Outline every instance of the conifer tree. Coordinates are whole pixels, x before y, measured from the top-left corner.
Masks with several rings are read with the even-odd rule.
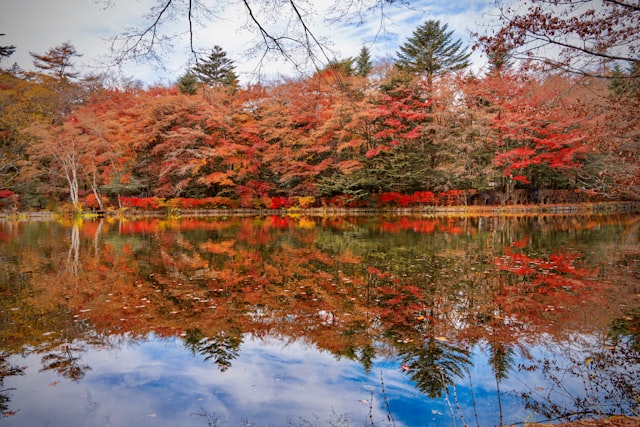
[[[412,36],[402,45],[397,53],[396,65],[402,70],[411,74],[424,76],[431,85],[435,77],[453,71],[463,69],[469,66],[470,54],[465,47],[463,48],[461,40],[453,40],[453,31],[448,31],[447,24],[442,25],[436,20],[428,20],[414,31]]]
[[[365,46],[363,46],[360,51],[359,55],[355,58],[355,74],[358,76],[364,77],[368,76],[369,72],[371,71],[372,65],[370,53],[369,49]]]
[[[50,49],[44,54],[40,55],[34,53],[30,53],[34,60],[34,66],[37,68],[47,72],[60,81],[67,81],[78,77],[79,73],[75,71],[71,71],[74,67],[72,60],[73,57],[79,57],[83,55],[78,54],[74,46],[68,42],[66,42],[61,45]]]
[[[637,96],[640,92],[640,62],[630,64],[632,65],[626,70],[622,69],[618,64],[615,65],[611,73],[609,88],[613,95],[618,96],[625,95],[629,97]]]
[[[234,62],[228,58],[226,52],[219,46],[217,45],[212,48],[210,55],[205,59],[197,63],[192,69],[198,80],[211,87],[218,86],[236,86],[238,78],[234,70],[235,68]]]
[[[185,74],[181,76],[177,83],[178,89],[181,93],[190,95],[194,95],[196,92],[196,84],[198,79],[196,75],[189,69]]]

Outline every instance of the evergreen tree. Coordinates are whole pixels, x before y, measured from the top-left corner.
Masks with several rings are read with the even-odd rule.
[[[363,46],[360,51],[359,55],[355,58],[355,75],[363,77],[367,77],[371,70],[372,66],[371,58],[369,49],[365,46]]]
[[[489,74],[497,76],[501,75],[503,71],[511,67],[513,63],[511,60],[510,54],[506,48],[495,48],[486,52],[488,59],[489,70]]]
[[[352,58],[348,58],[343,60],[334,60],[330,61],[328,65],[322,70],[319,72],[325,72],[330,70],[341,75],[348,76],[353,74],[353,64],[354,60]]]
[[[614,67],[611,74],[611,79],[609,84],[609,88],[613,95],[618,96],[625,95],[629,97],[632,97],[640,93],[640,63],[634,62],[627,70],[623,70],[617,63]]]
[[[228,86],[232,87],[237,86],[238,78],[234,70],[235,68],[234,62],[228,58],[226,52],[219,46],[217,45],[212,48],[210,55],[205,59],[197,63],[192,69],[198,80],[206,84],[211,87],[218,86]]]
[[[191,95],[195,94],[197,90],[196,86],[198,78],[190,69],[184,75],[179,78],[177,85],[180,93]]]
[[[470,64],[469,59],[471,54],[462,47],[462,40],[452,40],[453,31],[447,31],[448,27],[446,24],[442,25],[436,20],[428,20],[414,31],[412,36],[402,45],[397,53],[396,65],[402,70],[417,75],[423,75],[429,84],[433,83],[433,78],[448,72],[466,68]]]

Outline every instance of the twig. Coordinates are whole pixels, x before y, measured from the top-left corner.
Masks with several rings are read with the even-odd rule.
[[[383,376],[383,372],[381,370],[381,389],[383,397],[387,411],[387,418],[391,423],[394,427],[396,426],[390,408],[385,389]]]

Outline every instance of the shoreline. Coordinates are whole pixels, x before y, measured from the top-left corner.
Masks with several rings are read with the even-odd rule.
[[[334,207],[270,209],[262,208],[233,208],[178,210],[144,210],[132,208],[106,211],[85,211],[76,216],[86,219],[111,218],[145,218],[149,217],[160,218],[214,217],[245,216],[310,216],[314,217],[387,215],[400,216],[518,216],[537,215],[573,215],[626,213],[635,214],[640,214],[640,202],[603,202],[597,203],[530,205],[444,206],[397,207],[371,208],[344,208]],[[44,211],[22,211],[14,212],[0,211],[0,220],[52,220],[60,217],[65,218],[74,217],[71,213]]]

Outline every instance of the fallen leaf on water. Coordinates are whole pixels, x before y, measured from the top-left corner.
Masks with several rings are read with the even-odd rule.
[[[435,337],[436,340],[441,341],[447,341],[449,340],[445,337],[443,336],[442,336]]]
[[[59,382],[55,381],[50,383],[47,385],[50,387],[55,387],[58,383]]]

